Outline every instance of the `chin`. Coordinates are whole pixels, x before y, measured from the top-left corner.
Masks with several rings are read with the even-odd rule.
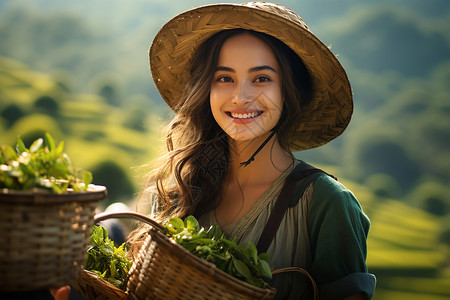
[[[263,139],[267,136],[264,134],[258,134],[246,132],[241,133],[237,133],[233,132],[235,133],[227,133],[230,139],[236,142],[247,142],[256,141],[260,139]]]

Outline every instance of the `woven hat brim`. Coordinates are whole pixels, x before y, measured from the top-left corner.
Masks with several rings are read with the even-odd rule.
[[[331,50],[310,32],[306,24],[293,12],[279,5],[251,4],[244,5],[234,4],[216,4],[203,6],[186,11],[176,16],[166,23],[156,35],[149,52],[151,72],[155,83],[163,99],[172,108],[182,100],[182,94],[190,76],[189,72],[192,57],[199,46],[214,34],[222,30],[240,28],[262,32],[278,38],[298,54],[312,75],[315,92],[313,102],[301,111],[301,122],[291,136],[290,151],[297,151],[317,147],[327,143],[341,134],[349,124],[353,110],[353,99],[350,84],[345,71]]]

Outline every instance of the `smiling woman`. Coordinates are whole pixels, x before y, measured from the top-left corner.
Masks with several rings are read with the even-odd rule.
[[[292,151],[313,148],[324,144],[341,134],[349,123],[353,107],[351,88],[345,72],[333,53],[311,33],[301,18],[291,10],[276,4],[252,2],[243,5],[223,4],[202,6],[180,14],[165,24],[156,36],[150,49],[150,65],[154,81],[162,97],[176,113],[166,132],[167,154],[162,157],[159,167],[149,174],[149,184],[141,200],[149,195],[149,208],[151,215],[162,222],[174,217],[196,216],[202,226],[219,225],[229,239],[235,238],[239,244],[253,243],[270,256],[269,261],[274,269],[296,267],[305,269],[318,284],[321,299],[370,299],[374,293],[375,277],[366,271],[366,240],[370,223],[352,193],[328,175],[308,176],[304,181],[304,194],[286,195],[284,186],[310,169],[304,162],[294,159]],[[271,283],[277,290],[276,299],[307,299],[311,291],[298,275],[281,273],[274,276]],[[266,228],[272,228],[273,236],[267,239]],[[281,211],[279,203],[289,203]]]
[[[333,53],[309,31],[308,27],[296,13],[280,5],[261,2],[252,2],[241,5],[233,4],[206,5],[184,12],[167,22],[154,38],[150,51],[150,62],[153,78],[162,97],[176,114],[166,130],[167,155],[162,156],[158,168],[149,174],[148,186],[142,194],[141,201],[146,204],[145,211],[158,221],[165,222],[174,217],[185,218],[191,215],[198,219],[201,226],[219,225],[226,237],[242,245],[252,242],[262,252],[267,252],[271,266],[276,270],[303,269],[317,284],[321,299],[370,299],[374,293],[375,277],[366,271],[366,243],[370,222],[352,193],[331,176],[294,158],[292,152],[317,147],[330,141],[342,133],[350,121],[353,108],[352,92],[345,72]],[[277,272],[270,283],[277,291],[275,299],[312,299],[313,291],[307,281],[296,273]],[[132,235],[130,241],[138,248],[147,232],[144,227]]]
[[[305,269],[318,284],[321,299],[371,299],[374,289],[375,277],[366,271],[366,241],[370,223],[352,193],[328,175],[308,176],[310,168],[304,162],[294,159],[292,151],[313,148],[324,144],[341,134],[349,123],[353,108],[352,95],[346,74],[332,52],[310,32],[303,20],[291,10],[276,4],[252,2],[242,5],[231,4],[209,5],[187,11],[167,22],[157,34],[150,49],[150,64],[154,81],[163,98],[176,114],[166,130],[167,154],[161,158],[160,167],[149,174],[149,184],[141,200],[149,195],[147,212],[160,221],[165,221],[172,217],[196,216],[202,226],[219,225],[229,239],[235,238],[239,244],[255,243],[260,251],[268,252],[273,269],[296,267]],[[274,276],[271,283],[277,290],[276,299],[292,299],[307,298],[311,291],[298,275],[282,273]],[[284,193],[293,178],[304,184],[304,192],[291,195]]]

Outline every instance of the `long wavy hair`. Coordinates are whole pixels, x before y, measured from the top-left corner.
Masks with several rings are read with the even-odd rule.
[[[229,152],[227,136],[215,121],[211,112],[209,97],[210,89],[217,64],[220,50],[227,39],[238,34],[248,33],[260,39],[271,47],[279,64],[282,74],[282,96],[284,100],[283,110],[277,126],[277,137],[281,147],[289,153],[290,134],[301,120],[300,113],[303,105],[307,105],[312,98],[313,88],[309,72],[299,57],[286,45],[272,36],[258,32],[240,29],[223,30],[214,35],[201,45],[196,52],[193,59],[191,69],[191,78],[187,84],[184,93],[184,97],[174,109],[175,116],[167,127],[165,135],[167,154],[161,158],[160,166],[149,175],[149,185],[154,186],[155,194],[153,201],[157,211],[156,218],[160,220],[166,220],[171,217],[184,217],[192,214],[197,217],[214,208],[220,193],[224,177],[229,167]]]

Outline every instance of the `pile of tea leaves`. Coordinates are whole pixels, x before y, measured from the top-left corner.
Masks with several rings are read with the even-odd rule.
[[[258,254],[255,245],[250,242],[246,246],[238,245],[235,238],[231,240],[227,239],[219,226],[211,226],[208,230],[200,226],[196,218],[192,216],[189,216],[183,220],[179,218],[171,218],[165,225],[164,233],[186,249],[198,257],[214,264],[221,270],[241,280],[258,287],[264,288],[268,285],[266,281],[272,277],[271,268],[268,262],[269,257],[266,252]]]
[[[127,251],[124,243],[117,248],[112,240],[108,236],[108,232],[106,228],[100,225],[94,225],[90,239],[90,246],[87,252],[87,257],[85,269],[95,273],[106,281],[123,290],[126,290],[128,275],[132,262],[126,255]]]
[[[73,192],[82,192],[87,190],[88,186],[92,181],[92,176],[91,172],[80,169],[76,169],[69,158],[64,151],[64,142],[61,142],[56,145],[55,141],[49,133],[46,133],[44,138],[40,138],[34,141],[28,149],[19,136],[15,148],[8,145],[4,145],[0,146],[0,188],[19,190],[27,190],[35,188],[49,190],[57,194],[68,192],[69,187]]]

